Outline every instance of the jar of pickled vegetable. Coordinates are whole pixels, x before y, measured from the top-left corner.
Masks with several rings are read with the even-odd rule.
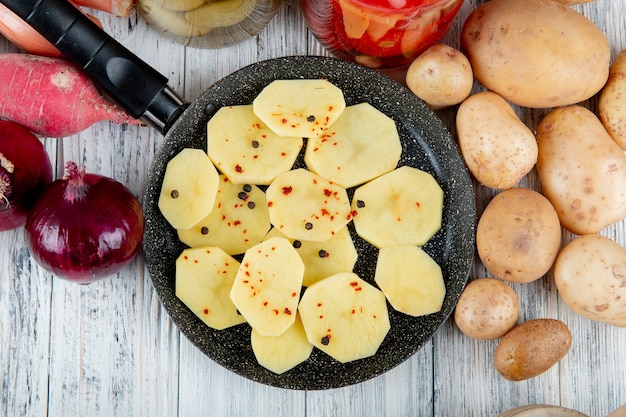
[[[167,37],[182,44],[198,48],[221,48],[234,45],[258,34],[274,16],[282,3],[282,0],[138,0],[138,11],[152,27]]]
[[[302,9],[310,30],[325,48],[335,56],[346,60],[355,61],[367,67],[387,69],[404,67],[425,50],[442,39],[448,30],[464,0],[302,0]]]

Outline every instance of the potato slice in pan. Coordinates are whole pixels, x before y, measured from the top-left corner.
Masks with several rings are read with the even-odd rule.
[[[261,242],[271,227],[265,193],[255,185],[240,185],[232,183],[227,177],[221,175],[213,208],[208,215],[192,227],[188,229],[178,229],[177,233],[180,240],[190,247],[207,246],[218,246],[231,255],[242,254],[249,248]]]
[[[279,174],[291,169],[303,145],[303,137],[280,137],[270,130],[254,113],[251,105],[221,107],[207,123],[207,153],[217,168],[235,184],[248,184],[267,185]]]
[[[325,178],[342,186],[348,188],[364,183],[396,168],[402,151],[402,147],[394,120],[378,110],[368,103],[364,103],[348,106],[334,124],[325,131],[322,135],[309,139],[305,153],[304,161],[310,170]]]
[[[357,275],[350,272],[337,274],[319,281],[306,289],[299,304],[298,308],[309,342],[338,361],[344,363],[374,355],[390,329],[390,323],[385,296],[380,290],[363,280]]]
[[[414,317],[430,314],[440,311],[443,303],[446,291],[445,284],[440,266],[425,252],[420,247],[413,245],[405,245],[380,249],[375,272],[375,281],[395,310]]]
[[[289,79],[287,80],[276,80],[267,85],[257,96],[253,101],[254,113],[271,129],[280,136],[287,136],[314,137],[323,133],[325,129],[332,125],[343,112],[346,105],[342,90],[325,79]]]
[[[279,175],[266,190],[270,220],[273,226],[277,228],[289,238],[294,239],[313,241],[325,241],[329,239],[348,223],[351,218],[350,203],[346,189],[323,178],[307,170],[300,168]]]
[[[321,242],[315,242],[290,239],[292,244],[300,256],[305,266],[302,286],[307,287],[320,280],[340,272],[352,272],[358,256],[357,252],[347,227],[346,225],[328,240]],[[283,237],[287,237],[276,228],[272,228],[267,235],[265,239],[276,236]]]
[[[158,206],[165,219],[176,229],[186,229],[191,227],[209,214],[212,209],[216,197],[219,179],[219,174],[205,152],[200,149],[185,148],[170,160],[166,167],[159,197]]]
[[[263,336],[278,336],[283,333],[294,323],[301,289],[304,266],[299,255],[287,239],[276,237],[262,242],[246,251],[237,274],[230,293],[230,298],[253,329]]]
[[[408,244],[423,245],[441,228],[443,205],[443,191],[434,178],[427,172],[408,166],[402,166],[367,183],[356,189],[352,201],[353,222],[359,236],[379,248]]]
[[[176,260],[175,291],[176,296],[197,316],[208,326],[217,330],[221,330],[245,322],[243,316],[237,312],[236,308],[230,299],[229,294],[239,267],[239,262],[217,247],[199,247],[201,248],[185,249]]]
[[[313,345],[308,340],[300,318],[296,313],[296,320],[284,333],[278,336],[263,336],[253,329],[251,333],[251,345],[256,358],[260,365],[277,374],[281,374],[293,368],[308,359],[313,349]]]

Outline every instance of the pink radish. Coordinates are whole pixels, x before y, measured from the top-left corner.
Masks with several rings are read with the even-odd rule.
[[[14,121],[24,126],[34,133],[46,137],[64,137],[79,133],[96,122],[105,121],[112,121],[119,124],[139,124],[140,122],[133,118],[118,106],[107,101],[99,92],[91,81],[75,66],[64,59],[22,54],[0,54],[0,118]]]

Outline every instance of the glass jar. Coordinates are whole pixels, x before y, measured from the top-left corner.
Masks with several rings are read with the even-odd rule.
[[[215,49],[231,46],[258,34],[274,16],[282,4],[282,0],[138,0],[138,10],[147,23],[167,37],[182,44],[198,48],[208,48]]]
[[[314,35],[327,50],[338,58],[357,62],[365,66],[373,68],[388,69],[404,67],[430,46],[440,41],[447,32],[464,0],[302,0],[302,9],[309,28]]]

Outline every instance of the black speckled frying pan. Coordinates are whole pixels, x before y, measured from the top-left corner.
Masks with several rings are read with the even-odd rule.
[[[113,89],[107,92],[133,115],[144,118],[165,133],[165,140],[150,168],[144,199],[146,222],[144,253],[154,286],[164,306],[182,333],[199,349],[225,368],[254,381],[283,388],[312,390],[336,388],[361,382],[379,375],[402,363],[423,346],[449,317],[466,283],[474,254],[476,207],[470,178],[452,137],[432,111],[404,87],[375,71],[355,64],[325,57],[296,56],[267,60],[242,68],[214,84],[188,107],[166,87],[167,81],[90,23],[83,23],[80,12],[81,25],[88,26],[97,33],[86,38],[103,40],[101,49],[111,49],[100,56],[81,64],[83,57],[74,60],[102,85]],[[444,190],[443,227],[423,248],[442,267],[446,288],[446,295],[442,309],[437,313],[421,317],[411,317],[395,311],[389,306],[391,329],[375,356],[343,364],[315,349],[308,360],[283,374],[277,375],[260,366],[256,361],[250,345],[250,326],[244,324],[220,331],[209,329],[174,294],[175,260],[185,247],[159,211],[157,203],[166,163],[184,147],[206,148],[206,123],[218,108],[229,105],[249,104],[264,87],[275,79],[325,78],[343,90],[347,105],[367,102],[395,120],[403,147],[400,164],[416,167],[432,174]],[[49,29],[49,16],[62,8],[65,14],[75,14],[64,0],[0,0],[35,27],[44,26],[44,35],[57,40],[61,32]],[[352,227],[351,231],[359,257],[354,271],[372,284],[378,250],[357,236]],[[72,53],[72,41],[67,38],[56,43],[65,54]],[[144,79],[144,88],[138,97],[127,97],[136,93],[135,82]],[[131,73],[127,77],[114,74],[120,68]],[[84,36],[73,35],[79,43]],[[104,82],[98,79],[104,74],[108,78]],[[296,166],[304,166],[300,157]]]

